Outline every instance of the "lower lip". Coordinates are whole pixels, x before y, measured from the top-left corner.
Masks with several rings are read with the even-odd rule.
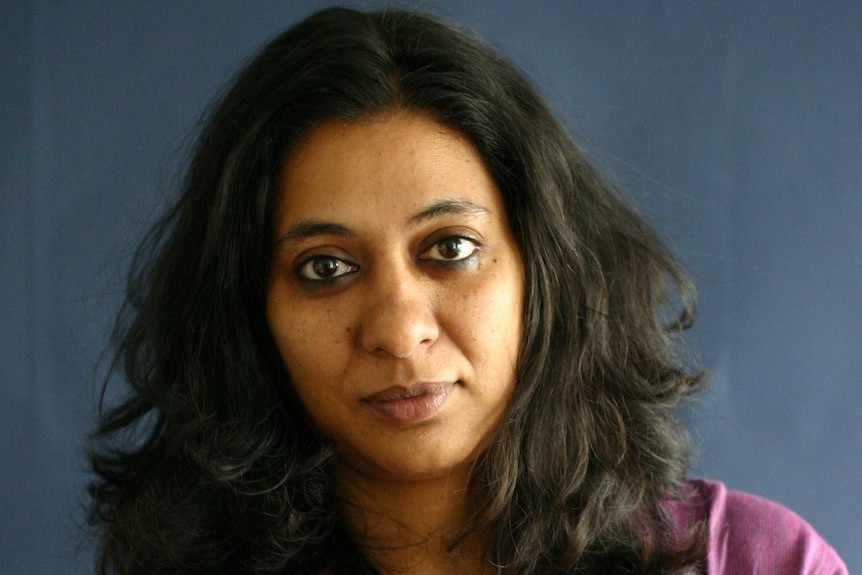
[[[387,400],[371,400],[366,402],[375,410],[389,419],[401,423],[414,423],[428,419],[441,407],[453,390],[454,384],[437,391],[407,398]]]

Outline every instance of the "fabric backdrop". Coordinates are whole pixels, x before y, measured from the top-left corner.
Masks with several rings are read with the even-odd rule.
[[[862,572],[862,205],[862,27],[858,2],[620,2],[438,0],[408,3],[458,21],[488,37],[534,78],[593,158],[630,192],[690,266],[701,293],[701,312],[692,337],[713,377],[713,386],[690,416],[700,456],[694,472],[782,502],[807,518],[841,552],[852,572]],[[0,573],[84,573],[90,569],[92,551],[81,528],[85,463],[82,444],[92,426],[101,375],[98,366],[133,245],[172,188],[182,151],[203,108],[228,75],[266,38],[324,4],[311,1],[236,1],[178,2],[2,0],[0,4],[0,455]]]

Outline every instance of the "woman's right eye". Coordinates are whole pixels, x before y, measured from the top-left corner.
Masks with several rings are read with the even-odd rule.
[[[322,256],[314,256],[304,261],[297,269],[297,274],[300,279],[312,282],[324,282],[334,280],[346,274],[354,272],[358,270],[358,266],[339,258],[332,256],[320,255]]]

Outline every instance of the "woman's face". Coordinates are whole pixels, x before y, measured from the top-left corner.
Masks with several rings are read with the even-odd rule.
[[[522,330],[524,272],[518,249],[508,225],[501,195],[473,146],[458,133],[424,117],[403,112],[352,122],[331,120],[316,127],[283,164],[274,214],[274,248],[266,305],[268,322],[299,399],[324,434],[335,441],[343,462],[364,475],[392,479],[434,478],[467,468],[486,447],[512,395]]]

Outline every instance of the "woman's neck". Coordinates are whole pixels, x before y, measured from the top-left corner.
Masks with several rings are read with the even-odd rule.
[[[358,471],[341,469],[337,474],[343,513],[352,535],[381,573],[387,575],[429,575],[438,574],[477,575],[491,572],[486,550],[487,534],[473,529],[471,495],[466,473],[418,481],[396,481],[364,476]]]

